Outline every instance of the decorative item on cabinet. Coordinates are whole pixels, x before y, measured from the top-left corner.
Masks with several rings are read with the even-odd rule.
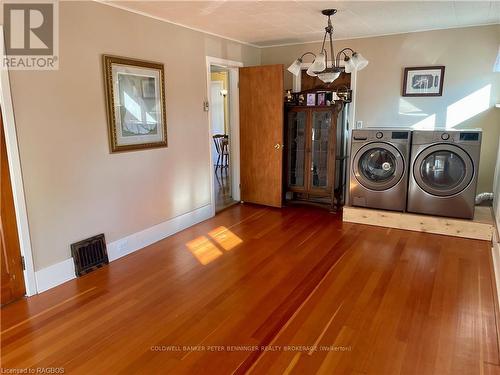
[[[294,95],[292,93],[290,89],[288,90],[286,90],[285,97],[285,102],[288,104],[295,104],[295,102]]]
[[[307,106],[315,106],[316,104],[316,94],[314,93],[307,93],[306,98],[307,96]]]
[[[317,95],[317,105],[319,106],[326,105],[326,102],[325,97],[326,93],[324,92],[318,92]]]
[[[352,90],[346,86],[342,86],[332,90],[315,89],[297,93],[291,93],[290,90],[286,90],[284,99],[286,107],[295,106],[329,106],[338,101],[345,103],[350,103],[352,100]]]
[[[337,100],[341,100],[341,101],[349,103],[352,102],[352,90],[347,86],[342,86],[338,88],[337,89],[335,93],[337,97]]]

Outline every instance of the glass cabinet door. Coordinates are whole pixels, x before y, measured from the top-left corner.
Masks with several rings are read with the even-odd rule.
[[[331,111],[314,111],[312,114],[312,121],[311,136],[312,140],[311,149],[311,188],[327,188],[330,184],[328,172],[329,168],[329,150],[331,146],[330,143],[330,133],[332,125],[332,116]]]
[[[303,187],[305,178],[304,174],[305,170],[305,154],[306,142],[305,133],[307,117],[307,113],[304,111],[299,111],[297,112],[289,112],[288,117],[288,133],[287,131],[288,143],[288,182],[289,186],[299,187]]]

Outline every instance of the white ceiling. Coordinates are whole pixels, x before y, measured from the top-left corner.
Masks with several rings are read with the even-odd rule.
[[[345,39],[437,29],[451,28],[476,25],[500,23],[500,1],[261,1],[227,1],[116,1],[106,2],[117,6],[192,28],[261,47],[276,45],[317,41],[322,39],[327,18],[319,12],[325,8],[338,8],[338,13],[333,17],[334,39]]]

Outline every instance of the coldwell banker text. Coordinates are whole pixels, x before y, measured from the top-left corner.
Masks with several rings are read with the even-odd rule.
[[[57,1],[47,1],[30,3],[10,1],[11,2],[3,2],[3,39],[6,44],[0,43],[2,46],[2,68],[6,68],[14,70],[57,70],[59,61],[58,54],[58,5]]]

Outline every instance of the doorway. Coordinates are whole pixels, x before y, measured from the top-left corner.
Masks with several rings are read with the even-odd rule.
[[[232,173],[230,132],[229,103],[230,98],[229,85],[229,71],[227,68],[214,65],[210,65],[210,113],[211,127],[212,149],[212,157],[214,178],[215,206],[215,211],[218,212],[232,205],[237,202],[233,198],[231,181]]]
[[[239,143],[238,82],[238,68],[242,63],[207,57],[208,74],[207,78],[210,128],[209,139],[211,151],[210,165],[212,178],[212,204],[214,214],[238,202],[239,198]]]

